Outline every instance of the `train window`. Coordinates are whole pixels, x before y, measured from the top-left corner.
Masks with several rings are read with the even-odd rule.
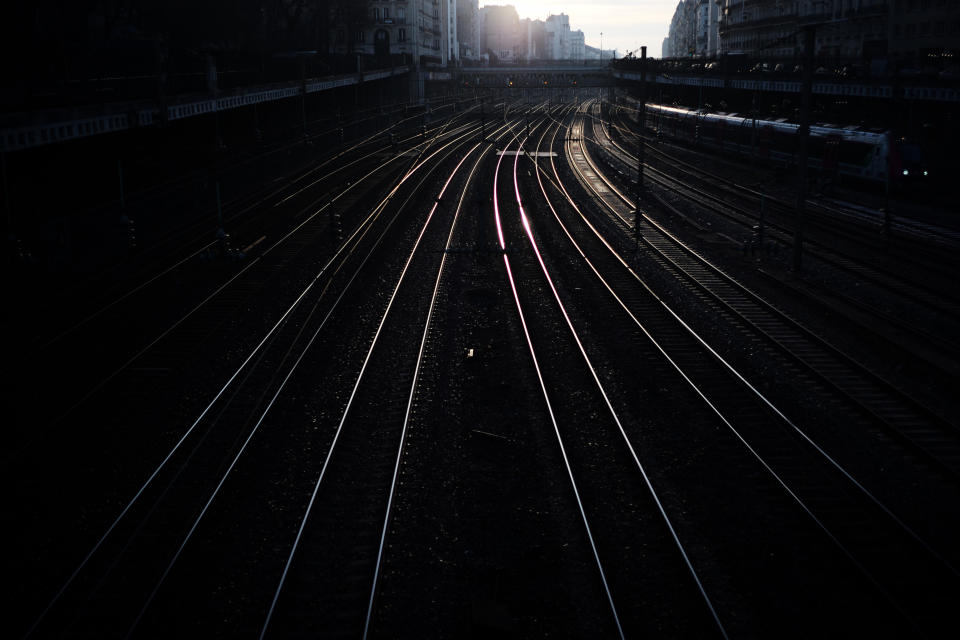
[[[777,151],[787,153],[792,155],[797,152],[797,137],[793,131],[788,132],[784,131],[776,130],[773,132],[771,148]]]
[[[859,165],[867,163],[870,156],[872,145],[862,142],[845,141],[840,144],[839,155],[839,161],[844,164]]]

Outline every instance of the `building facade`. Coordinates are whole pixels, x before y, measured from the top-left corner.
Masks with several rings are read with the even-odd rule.
[[[549,15],[544,24],[546,36],[546,49],[544,59],[555,60],[565,60],[580,61],[584,60],[586,54],[584,33],[580,30],[572,31],[570,27],[569,18],[566,14]]]
[[[720,50],[725,53],[742,53],[753,57],[794,58],[802,55],[802,30],[805,25],[816,25],[815,55],[838,60],[861,60],[865,58],[886,56],[888,47],[889,0],[725,0],[720,23]],[[932,5],[940,0],[915,0],[918,5],[922,2]]]
[[[955,0],[893,0],[888,28],[889,40],[889,58],[897,66],[903,68],[940,68],[956,70],[960,67],[960,3]]]
[[[446,31],[444,40],[447,48],[446,55],[446,62],[449,64],[459,64],[460,54],[459,35],[457,15],[458,15],[458,4],[457,0],[441,0],[444,4],[443,27],[442,31]]]
[[[521,32],[519,15],[513,5],[487,5],[480,9],[482,26],[481,39],[481,52],[490,56],[492,60],[504,62],[516,62],[523,59],[526,39],[525,34]]]
[[[713,57],[717,55],[720,43],[719,34],[719,25],[720,7],[717,0],[680,0],[672,19],[667,39],[663,42],[662,57]]]
[[[331,47],[335,53],[356,53],[376,56],[403,54],[415,65],[445,65],[459,59],[459,47],[456,28],[456,0],[371,0],[367,2],[340,3],[333,7],[331,21],[332,28]],[[451,34],[451,22],[455,26]]]
[[[457,6],[456,20],[457,32],[457,40],[459,48],[459,58],[463,61],[478,61],[481,53],[480,44],[480,19],[479,0],[456,0]]]
[[[697,15],[697,0],[680,0],[672,18],[668,34],[670,49],[669,57],[691,57],[695,55],[697,39],[696,33]]]
[[[696,0],[695,16],[696,20],[695,25],[696,34],[695,39],[695,55],[702,57],[716,57],[719,37],[718,25],[719,8],[715,0]]]

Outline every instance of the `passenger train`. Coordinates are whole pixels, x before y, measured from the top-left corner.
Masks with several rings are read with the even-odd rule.
[[[646,128],[665,136],[696,143],[723,152],[749,156],[754,152],[754,144],[758,156],[766,161],[785,166],[794,165],[799,152],[798,125],[782,121],[756,119],[756,133],[754,138],[754,119],[733,114],[715,114],[664,105],[648,104],[646,108]],[[892,141],[889,132],[867,130],[856,127],[842,127],[811,125],[808,141],[809,166],[827,176],[837,174],[872,181],[885,182],[889,171],[895,181],[907,175],[911,178],[925,176],[927,172],[918,153],[905,153],[907,147]],[[907,158],[914,158],[907,166],[905,162]]]

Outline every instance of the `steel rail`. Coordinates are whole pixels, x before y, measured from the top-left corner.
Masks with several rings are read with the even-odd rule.
[[[656,340],[602,275],[574,238],[551,205],[554,215],[578,253],[611,295],[636,325],[685,381],[770,475],[774,480],[800,507],[886,600],[891,603],[904,618],[918,629],[918,623],[899,604],[890,593],[866,568],[799,496],[760,455],[716,406]],[[737,379],[742,383],[765,405],[797,433],[884,513],[889,516],[910,536],[952,573],[957,574],[956,569],[854,478],[734,368],[670,308],[668,304],[651,289],[579,208],[566,190],[554,165],[554,179],[546,175],[547,180],[559,191],[588,227],[606,247],[614,258],[682,327]]]
[[[205,306],[263,260],[269,254],[288,240],[318,216],[366,180],[395,162],[404,158],[404,154],[399,154],[382,163],[348,186],[342,191],[300,222],[291,230],[275,241],[225,282],[220,285],[107,375],[99,381],[80,398],[54,418],[42,428],[35,430],[30,439],[24,442],[16,449],[4,455],[3,464],[7,464],[14,457],[30,446],[53,425],[58,424],[102,389],[114,379],[178,328]],[[399,185],[420,167],[419,162],[423,155],[423,150],[400,181]],[[341,255],[339,249],[318,276]],[[344,247],[354,239],[352,235],[344,241]],[[467,135],[478,127],[468,128]],[[366,224],[369,217],[360,224]],[[436,136],[430,143],[436,142]]]
[[[400,441],[392,475],[388,501],[380,537],[377,556],[364,624],[363,640],[368,638],[377,588],[379,580],[389,524],[391,520],[393,504],[397,489],[401,462],[421,369],[440,287],[462,207],[467,194],[467,189],[484,157],[492,147],[492,144],[482,151],[474,163],[467,177],[465,186],[460,195],[445,245],[444,251],[437,273],[428,308],[406,405]],[[438,206],[439,202],[460,166],[479,146],[480,146],[480,142],[467,153],[447,180],[431,210],[431,217]]]
[[[412,261],[436,209],[436,202],[422,227],[402,269],[369,346],[336,429],[311,495],[294,540],[259,634],[261,640],[265,637],[276,610],[277,604],[287,578],[321,486],[350,412],[373,353],[378,343],[400,288],[404,282]],[[454,171],[458,171],[466,157],[465,155]],[[407,203],[416,195],[415,191],[408,198]],[[440,167],[438,162],[434,169]]]
[[[560,310],[568,329],[613,420],[629,453],[642,477],[645,484],[699,592],[722,636],[727,639],[728,634],[673,524],[646,469],[641,461],[601,380],[583,344],[546,265],[533,232],[533,226],[523,209],[517,177],[516,162],[515,160],[514,175],[514,185],[518,206],[527,238],[546,281]],[[542,183],[538,155],[534,155],[532,161],[541,191],[548,206],[559,220]],[[551,150],[560,127],[556,127],[549,145]],[[578,252],[585,258],[579,246],[574,245]],[[537,146],[539,151],[542,141],[542,137]]]
[[[442,150],[453,145],[457,140],[448,143],[420,162],[401,178],[386,197],[368,214],[334,254],[315,275],[279,318],[226,381],[143,483],[65,581],[24,635],[24,639],[30,637],[58,601],[104,543],[202,421],[262,348],[301,303],[316,284],[345,253],[350,245],[369,230],[371,222],[377,218],[400,187]],[[283,238],[289,237],[310,220],[306,219]],[[310,217],[316,216],[330,204],[326,204]],[[244,269],[241,273],[254,264],[259,258]],[[273,246],[277,246],[284,239],[280,239]],[[239,272],[231,281],[240,276]],[[186,317],[177,322],[182,323]],[[224,284],[216,293],[223,289]]]
[[[792,420],[786,415],[742,374],[717,352],[686,323],[670,309],[671,313],[703,347],[737,379],[743,383],[755,397],[768,407],[776,417],[792,430],[855,488],[884,513],[899,527],[955,575],[960,576],[960,571],[937,551],[858,480],[850,472]],[[604,241],[606,246],[631,273],[643,284],[641,277],[621,259],[612,245]],[[674,242],[682,245],[681,241],[655,223],[647,219],[652,224]],[[687,249],[693,256],[711,268],[725,275],[697,253]],[[628,206],[635,206],[628,199],[617,192]],[[768,303],[765,307],[773,313],[780,313]],[[736,280],[728,278],[733,285],[740,285]],[[817,335],[806,332],[816,340]],[[660,299],[662,305],[669,309],[664,301]],[[712,291],[706,289],[707,293],[716,296]],[[590,225],[598,235],[601,233]],[[682,268],[678,267],[682,272],[687,274]],[[767,303],[755,296],[762,303]],[[669,257],[663,256],[666,261]],[[687,277],[693,279],[688,273]],[[648,286],[643,285],[652,292]],[[597,276],[602,278],[597,271]]]
[[[298,176],[266,194],[253,195],[254,200],[248,203],[225,218],[225,222],[229,222],[296,185],[335,161],[346,156],[381,137],[407,120],[416,119],[420,115],[415,115],[401,120],[333,154],[315,166],[300,171]],[[47,349],[121,302],[192,258],[214,245],[216,240],[203,245],[200,249],[151,277],[115,299],[90,313],[75,323],[38,345],[37,349],[43,350]],[[319,182],[364,160],[374,157],[386,150],[390,150],[391,146],[387,145],[373,150],[360,157],[341,165],[306,186],[283,198],[272,206],[277,207]],[[264,154],[269,155],[300,144],[302,139]],[[450,119],[455,121],[467,115],[477,106],[472,106]],[[400,144],[420,139],[420,135],[413,135],[399,142]],[[169,238],[150,246],[147,250],[153,250],[164,242],[168,242]],[[232,201],[240,203],[251,196],[241,196]],[[231,208],[231,202],[223,204],[225,209]],[[187,230],[197,227],[200,221],[190,226]],[[108,273],[114,268],[109,268],[102,273]],[[233,166],[241,166],[245,161]],[[423,143],[418,142],[414,148]],[[439,126],[430,131],[436,131]]]
[[[957,427],[906,392],[898,388],[874,371],[781,311],[681,241],[672,233],[648,216],[643,215],[644,220],[698,262],[702,264],[737,291],[780,320],[789,327],[805,336],[809,340],[844,363],[851,369],[874,384],[890,391],[912,410],[948,430],[956,431]],[[841,388],[812,365],[782,345],[762,329],[754,328],[761,334],[828,383],[841,391],[844,395],[894,432],[899,434],[942,466],[942,461],[883,417],[879,415],[860,398]],[[587,149],[581,142],[581,146],[585,158],[591,167],[621,200],[629,207],[635,208],[636,204],[613,185],[592,160]],[[739,318],[743,316],[714,292],[706,290]],[[621,219],[626,221],[608,202],[603,203]],[[653,247],[668,262],[674,263],[657,248]],[[948,465],[946,470],[956,474]],[[687,276],[699,283],[693,276]],[[747,323],[753,326],[745,317]]]
[[[885,288],[894,290],[900,296],[920,303],[936,312],[955,317],[960,316],[960,307],[952,297],[949,301],[944,299],[944,291],[932,288],[925,281],[904,281],[899,274],[890,271],[884,267],[856,261],[844,256],[820,242],[808,238],[804,241],[818,259],[844,271],[852,273]],[[752,226],[756,217],[742,207],[734,205],[712,194],[688,185],[661,169],[645,163],[645,167],[651,172],[651,179],[668,189],[674,189],[673,185],[681,185],[683,189],[677,190],[689,200],[698,201],[686,193],[697,195],[718,204],[710,206],[739,226]],[[793,231],[788,227],[769,220],[765,224],[788,243],[792,242]],[[625,164],[636,164],[636,157],[610,136],[611,143],[626,157]],[[792,205],[770,197],[766,199],[784,210],[788,216],[793,210]],[[847,240],[864,246],[862,234],[855,233],[842,236]],[[662,152],[653,150],[676,163],[681,163]],[[650,195],[669,208],[667,204],[656,194]],[[756,193],[747,188],[742,188],[749,194]],[[729,215],[729,210],[735,211],[735,215]],[[917,252],[903,256],[909,258]],[[594,140],[599,146],[604,147],[599,141]],[[917,266],[929,268],[928,264]],[[817,205],[811,199],[810,205]],[[603,127],[607,123],[601,120]],[[757,193],[756,198],[762,197]]]
[[[558,421],[546,385],[519,296],[517,286],[512,272],[504,238],[499,204],[498,183],[501,164],[504,156],[502,154],[498,159],[493,182],[493,199],[496,227],[508,280],[527,344],[545,403],[557,440],[574,496],[580,513],[612,615],[621,639],[626,638],[614,600],[589,522],[586,512],[559,427]],[[519,134],[508,143],[507,148],[518,138]],[[518,152],[522,145],[522,141],[518,146]]]
[[[152,602],[163,583],[177,561],[205,515],[261,425],[269,412],[330,318],[339,306],[340,302],[373,253],[371,249],[356,270],[351,278],[311,337],[278,387],[245,440],[224,472],[218,483],[192,525],[144,604],[140,612],[128,631],[127,638],[131,636]],[[414,246],[407,264],[409,264],[432,217],[432,210]],[[374,248],[379,245],[386,232],[413,196],[411,195],[398,210],[392,221],[384,230]],[[429,177],[434,169],[430,169],[423,177],[418,187]],[[459,149],[453,146],[447,152],[447,157]]]
[[[647,148],[675,166],[686,167],[695,172],[728,187],[732,187],[757,199],[764,197],[784,208],[792,209],[793,204],[776,197],[766,196],[752,187],[738,183],[735,179],[727,178],[685,161],[665,151],[651,146]],[[849,218],[864,221],[875,221],[883,215],[882,209],[874,209],[851,202],[807,195],[807,204],[830,214],[836,214]],[[932,241],[939,244],[948,244],[960,240],[960,230],[939,227],[922,223],[912,219],[899,217],[892,221],[892,227],[928,241]],[[633,136],[638,134],[629,129],[629,120],[627,129],[616,122],[609,121],[612,126]],[[627,106],[618,104],[615,112],[636,112],[640,110]],[[652,140],[651,136],[642,136],[648,141]],[[744,145],[738,143],[731,143],[739,147]]]

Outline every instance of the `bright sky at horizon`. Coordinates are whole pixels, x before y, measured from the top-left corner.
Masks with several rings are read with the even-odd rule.
[[[480,6],[513,4],[517,10],[520,17],[544,20],[550,15],[564,13],[570,16],[571,30],[583,30],[587,45],[600,48],[602,35],[602,45],[605,50],[618,49],[618,55],[622,56],[634,49],[639,55],[639,46],[647,45],[647,56],[660,57],[662,41],[667,35],[670,22],[679,0],[520,0],[513,2],[506,0],[487,2],[481,0]]]

